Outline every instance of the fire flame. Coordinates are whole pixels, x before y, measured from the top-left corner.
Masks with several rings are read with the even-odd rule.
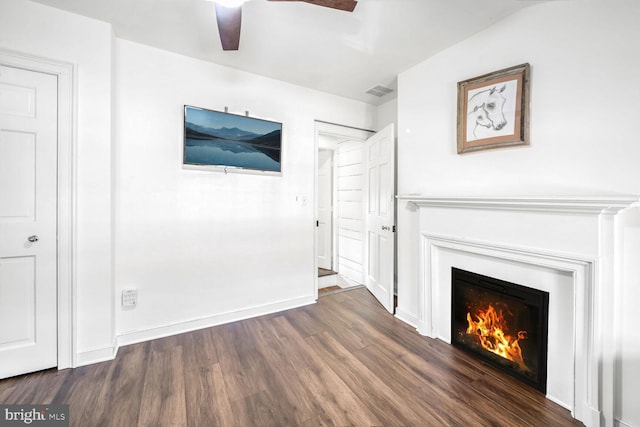
[[[504,358],[514,362],[523,370],[529,372],[530,370],[526,365],[523,358],[521,349],[519,344],[519,340],[526,339],[527,331],[519,331],[516,338],[507,334],[508,330],[507,322],[502,310],[496,310],[490,303],[486,310],[478,309],[475,315],[476,321],[473,320],[471,314],[467,313],[468,328],[465,333],[478,336],[481,346],[485,349]]]

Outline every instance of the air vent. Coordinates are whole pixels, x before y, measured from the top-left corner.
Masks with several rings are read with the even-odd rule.
[[[366,91],[367,94],[370,94],[375,96],[380,97],[384,96],[394,91],[394,90],[384,86],[380,85],[377,85],[373,87]]]

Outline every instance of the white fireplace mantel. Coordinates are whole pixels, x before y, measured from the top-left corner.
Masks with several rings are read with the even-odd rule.
[[[629,207],[640,200],[640,196],[560,196],[542,197],[538,196],[524,197],[487,197],[473,196],[467,197],[407,195],[398,195],[398,200],[411,202],[419,206],[430,207],[438,207],[484,209],[536,211],[598,214],[606,211],[616,213],[621,210]]]
[[[418,332],[450,343],[451,267],[471,269],[478,273],[550,291],[549,338],[547,397],[571,410],[572,415],[589,427],[613,425],[616,386],[615,379],[615,362],[619,346],[610,328],[618,323],[620,285],[619,262],[621,246],[616,225],[616,215],[622,210],[638,204],[640,196],[469,197],[404,195],[397,199],[418,206],[420,251],[420,283],[418,289]]]

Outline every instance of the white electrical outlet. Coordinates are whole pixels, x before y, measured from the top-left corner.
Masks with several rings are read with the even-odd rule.
[[[137,304],[137,290],[133,289],[127,289],[122,291],[122,306],[125,307],[135,307]]]

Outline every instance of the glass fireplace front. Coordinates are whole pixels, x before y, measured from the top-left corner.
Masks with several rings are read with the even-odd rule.
[[[451,330],[452,344],[541,391],[546,393],[548,312],[549,293],[452,267],[452,303]]]

